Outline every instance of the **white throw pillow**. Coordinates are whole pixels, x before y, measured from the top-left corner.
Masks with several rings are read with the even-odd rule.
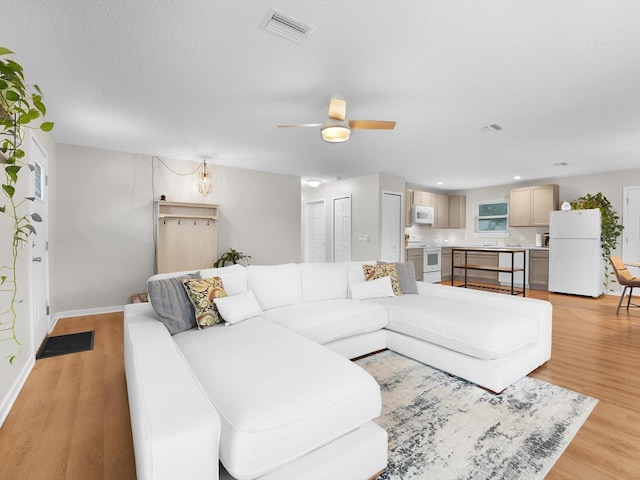
[[[394,297],[395,295],[392,287],[391,278],[388,276],[383,277],[363,282],[351,283],[349,286],[352,299],[359,300],[363,300],[373,298],[390,297]]]
[[[262,315],[262,311],[255,296],[251,290],[243,293],[231,296],[224,297],[213,299],[222,318],[229,324],[234,324],[247,319]]]

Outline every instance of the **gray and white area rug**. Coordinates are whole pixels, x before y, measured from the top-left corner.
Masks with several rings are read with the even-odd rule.
[[[521,379],[500,395],[496,396],[470,383],[390,351],[386,351],[356,361],[378,381],[382,389],[383,412],[376,422],[389,433],[389,465],[379,480],[458,479],[543,479],[576,434],[597,403],[596,399],[528,377]]]

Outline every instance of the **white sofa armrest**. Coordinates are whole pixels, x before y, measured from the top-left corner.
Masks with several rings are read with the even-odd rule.
[[[155,318],[155,313],[149,304],[134,304],[125,306],[125,318],[124,322],[125,366],[137,475],[138,480],[208,479],[217,480],[219,476],[218,450],[220,433],[220,419],[217,412],[201,389],[165,326]]]

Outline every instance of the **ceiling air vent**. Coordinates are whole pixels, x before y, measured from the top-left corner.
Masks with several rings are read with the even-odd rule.
[[[312,33],[315,27],[305,23],[289,15],[276,10],[272,9],[267,15],[261,26],[266,30],[288,39],[297,43],[301,43],[305,39]]]
[[[495,133],[500,131],[504,128],[497,124],[492,124],[482,127],[482,130],[486,133]]]

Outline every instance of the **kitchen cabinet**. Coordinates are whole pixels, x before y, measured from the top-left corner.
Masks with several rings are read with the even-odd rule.
[[[513,227],[534,226],[545,226],[549,225],[549,211],[558,210],[559,196],[559,186],[554,184],[552,185],[547,185],[523,187],[511,189],[509,196],[509,225]]]
[[[435,207],[434,197],[433,199],[434,194],[427,192],[414,190],[412,197],[412,204],[422,206],[431,206]]]
[[[423,268],[424,252],[422,248],[410,248],[406,250],[406,261],[414,263],[414,267],[417,281],[423,281]]]
[[[448,228],[449,224],[449,198],[447,195],[439,194],[432,194],[432,198],[435,197],[435,207],[434,218],[435,222],[433,227],[438,228]]]
[[[466,228],[466,195],[452,195],[448,197],[448,228]]]
[[[529,288],[535,290],[541,290],[545,291],[548,290],[549,253],[549,250],[535,249],[531,249],[529,252]]]

